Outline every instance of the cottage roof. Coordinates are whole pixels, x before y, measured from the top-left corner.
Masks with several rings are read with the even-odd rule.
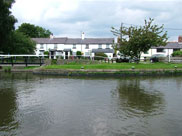
[[[54,39],[46,38],[32,38],[32,40],[33,40],[38,44],[112,44],[114,42],[114,38],[86,38],[83,40],[80,38],[68,38],[64,37],[62,38],[52,38]]]
[[[48,38],[32,38],[32,40],[36,42],[38,44],[65,44],[65,43],[67,39],[68,38],[65,37],[61,38],[52,38],[54,39]]]
[[[152,49],[162,48],[163,49],[182,49],[182,44],[177,42],[168,42],[166,46],[152,47]]]

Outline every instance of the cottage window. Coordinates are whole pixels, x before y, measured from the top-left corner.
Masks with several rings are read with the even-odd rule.
[[[110,47],[109,43],[108,45],[107,43],[106,48],[109,49]]]
[[[89,52],[85,52],[85,56],[89,56],[91,54]]]
[[[89,49],[89,44],[86,44],[86,45],[85,49]]]
[[[73,44],[73,49],[76,49],[76,44]]]
[[[99,44],[98,47],[100,49],[102,49],[102,44]]]
[[[54,49],[57,49],[57,44],[54,44]]]
[[[160,48],[157,48],[157,52],[164,52],[164,49]]]
[[[44,49],[43,44],[40,44],[40,49]]]
[[[76,52],[72,52],[72,55],[75,56],[76,56]]]

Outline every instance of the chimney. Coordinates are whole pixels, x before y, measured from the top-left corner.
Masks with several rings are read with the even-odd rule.
[[[179,36],[178,39],[178,43],[182,43],[182,36]]]
[[[85,36],[84,31],[81,36],[82,40],[86,39],[85,38]]]
[[[53,39],[54,38],[53,34],[50,34],[50,39]]]

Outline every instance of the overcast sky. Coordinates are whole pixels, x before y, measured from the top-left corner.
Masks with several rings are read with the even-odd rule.
[[[148,19],[150,17],[155,19],[155,23],[160,25],[164,24],[165,28],[176,28],[181,30],[174,30],[166,29],[170,38],[169,40],[172,41],[177,40],[178,35],[182,35],[182,4],[182,0],[16,0],[13,6],[12,11],[13,15],[18,19],[17,27],[25,22],[41,26],[45,28],[50,30],[56,36],[76,37],[80,37],[82,31],[84,31],[86,37],[114,37],[110,31],[112,26],[119,28],[121,22],[124,22],[126,26],[130,26],[127,24],[144,25],[144,19]]]

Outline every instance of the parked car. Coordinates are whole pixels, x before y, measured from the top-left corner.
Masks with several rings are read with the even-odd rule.
[[[155,54],[151,56],[150,61],[153,62],[159,62],[160,57],[161,58],[165,58],[166,56],[163,54]]]
[[[128,57],[119,57],[121,58],[117,58],[116,61],[117,63],[126,62],[130,62],[130,58]]]
[[[130,57],[123,55],[122,53],[118,53],[116,61],[118,63],[126,62],[130,62]]]

